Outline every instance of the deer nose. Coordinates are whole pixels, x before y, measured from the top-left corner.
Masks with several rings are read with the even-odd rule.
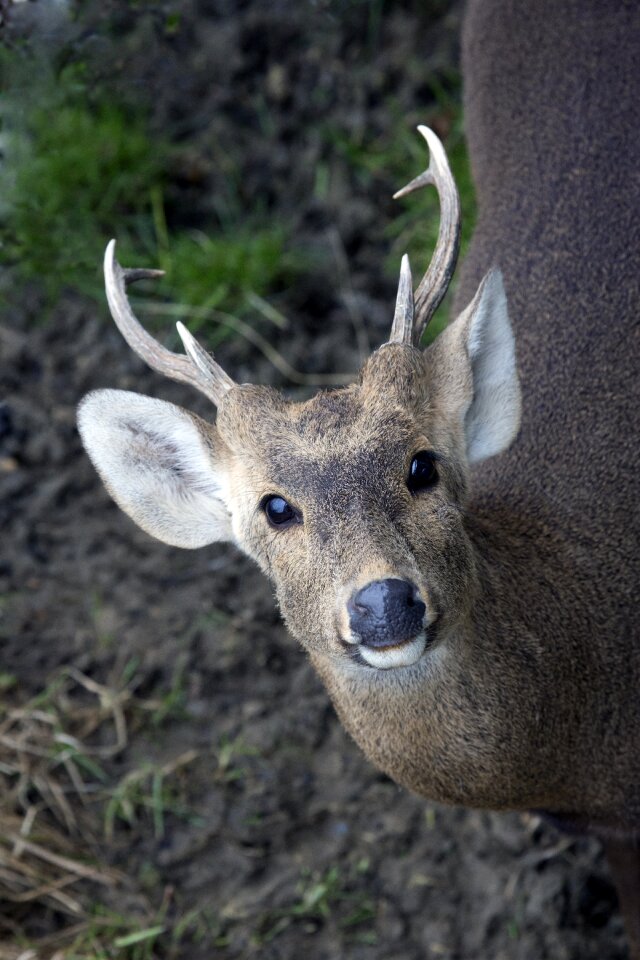
[[[378,649],[397,645],[413,638],[422,630],[426,607],[420,596],[416,587],[410,582],[397,578],[389,578],[371,582],[356,592],[347,603],[351,632],[357,636],[364,645]]]

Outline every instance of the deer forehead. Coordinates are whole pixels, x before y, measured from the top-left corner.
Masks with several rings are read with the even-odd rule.
[[[412,430],[416,418],[423,419],[427,401],[424,358],[419,351],[402,345],[385,345],[370,358],[362,369],[359,383],[345,388],[321,392],[305,402],[298,403],[290,401],[273,388],[247,384],[232,388],[219,405],[217,426],[224,440],[232,450],[240,452],[248,448],[265,456],[273,449],[286,442],[290,452],[311,453],[322,456],[365,442],[383,442],[391,439],[399,429]]]

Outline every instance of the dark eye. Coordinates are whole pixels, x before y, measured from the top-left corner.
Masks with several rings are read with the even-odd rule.
[[[434,486],[438,480],[438,473],[434,456],[426,451],[420,451],[413,458],[411,462],[407,479],[407,486],[412,493]]]
[[[262,504],[263,509],[270,523],[276,527],[283,527],[289,525],[294,522],[301,522],[301,517],[298,511],[293,507],[283,498],[277,495],[273,495],[265,498]]]

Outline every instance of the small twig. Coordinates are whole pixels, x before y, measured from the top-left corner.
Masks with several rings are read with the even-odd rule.
[[[165,764],[160,768],[160,772],[163,777],[168,775],[174,772],[178,769],[194,761],[199,755],[199,750],[191,749],[186,751],[173,760]]]
[[[50,752],[46,750],[31,746],[11,737],[5,736],[0,736],[0,744],[19,754],[27,754],[47,759],[50,758]]]
[[[68,875],[58,880],[48,883],[20,894],[8,895],[8,899],[15,903],[28,903],[41,898],[48,897],[56,901],[74,915],[80,915],[83,911],[81,904],[76,900],[61,892],[63,888],[72,884],[77,883],[79,879],[78,876]]]
[[[522,877],[529,869],[534,868],[567,852],[574,844],[573,838],[563,838],[552,847],[539,851],[531,851],[523,857],[518,868],[509,878],[505,887],[504,896],[506,900],[512,899]]]
[[[101,706],[106,712],[112,714],[116,733],[116,742],[105,747],[90,748],[82,745],[80,751],[88,755],[110,758],[118,754],[127,746],[128,738],[126,721],[122,705],[131,699],[130,691],[126,689],[116,692],[112,689],[96,682],[73,667],[69,667],[65,671],[66,675],[73,679],[79,684],[99,698]]]
[[[20,835],[23,837],[28,837],[31,833],[32,828],[39,811],[37,806],[32,804],[27,809],[20,826]]]
[[[71,873],[107,886],[113,886],[116,878],[107,875],[94,868],[90,867],[71,859],[54,853],[38,844],[25,840],[17,834],[8,833],[5,838],[15,845],[15,849],[20,849],[21,854],[25,852]]]
[[[331,228],[328,233],[338,272],[339,285],[346,290],[343,300],[355,331],[361,362],[364,362],[371,352],[371,347],[367,329],[362,313],[356,305],[356,299],[352,284],[349,263],[340,234],[335,228]]]
[[[270,303],[252,291],[246,294],[246,302],[264,317],[271,322],[278,328],[284,331],[291,328],[291,322],[278,310]]]

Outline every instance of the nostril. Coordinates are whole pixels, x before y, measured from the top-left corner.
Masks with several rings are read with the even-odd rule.
[[[349,600],[347,605],[351,629],[363,644],[378,648],[398,644],[415,637],[422,630],[426,607],[413,583],[396,578],[389,578],[385,580],[373,581],[362,588]]]
[[[417,608],[422,611],[421,615],[423,616],[426,611],[426,607],[419,591],[417,587],[410,583],[406,584],[410,588],[407,597],[407,606],[410,608]]]

